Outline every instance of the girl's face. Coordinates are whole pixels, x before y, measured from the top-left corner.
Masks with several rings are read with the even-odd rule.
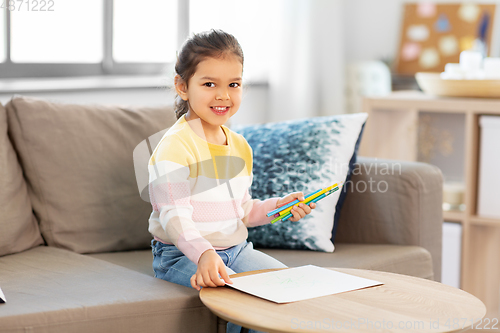
[[[217,58],[207,58],[199,63],[194,74],[189,80],[188,87],[176,77],[176,90],[181,98],[188,101],[190,109],[186,115],[186,119],[189,120],[200,118],[204,128],[215,130],[219,129],[221,125],[225,124],[238,110],[240,106],[242,97],[242,72],[243,68],[241,63],[235,55],[226,55],[225,57]]]

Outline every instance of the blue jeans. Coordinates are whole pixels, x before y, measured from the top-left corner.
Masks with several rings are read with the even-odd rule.
[[[153,269],[155,273],[155,277],[158,278],[192,288],[190,281],[191,276],[197,272],[197,265],[190,260],[174,245],[165,244],[152,239],[151,245],[154,258],[153,261]],[[249,271],[262,269],[281,268],[286,268],[288,267],[276,259],[260,251],[253,249],[253,243],[245,241],[239,244],[224,250],[220,250],[216,251],[222,259],[225,265],[228,275]],[[240,332],[241,327],[230,322],[227,323],[227,333],[233,333]],[[254,333],[259,332],[254,330],[249,330],[249,333]]]

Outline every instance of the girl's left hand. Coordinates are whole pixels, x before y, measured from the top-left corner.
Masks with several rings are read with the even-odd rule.
[[[296,203],[291,210],[293,216],[288,219],[289,221],[296,222],[307,215],[311,213],[312,209],[316,209],[316,203],[305,204],[301,202],[297,207]],[[295,192],[281,198],[277,202],[277,207],[282,206],[287,203],[293,201],[297,199],[300,201],[304,201],[305,199],[303,192]]]

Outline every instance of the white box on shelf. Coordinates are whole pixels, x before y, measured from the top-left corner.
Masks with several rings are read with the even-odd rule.
[[[500,167],[500,116],[480,116],[479,123],[481,131],[480,140],[479,172],[478,195],[478,215],[486,217],[500,218]]]
[[[460,288],[461,255],[462,227],[460,223],[444,222],[443,225],[442,254],[442,272],[441,283],[458,288]]]

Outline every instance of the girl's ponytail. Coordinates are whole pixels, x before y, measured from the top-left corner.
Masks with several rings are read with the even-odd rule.
[[[240,61],[243,66],[244,57],[242,49],[236,38],[232,35],[221,30],[213,29],[209,31],[195,34],[190,38],[185,41],[178,53],[175,69],[176,74],[180,76],[187,88],[189,79],[195,74],[197,65],[206,58],[210,57],[217,58],[223,57],[229,54],[236,56]],[[188,102],[183,100],[177,95],[175,99],[175,111],[177,119],[189,111],[189,106]]]

